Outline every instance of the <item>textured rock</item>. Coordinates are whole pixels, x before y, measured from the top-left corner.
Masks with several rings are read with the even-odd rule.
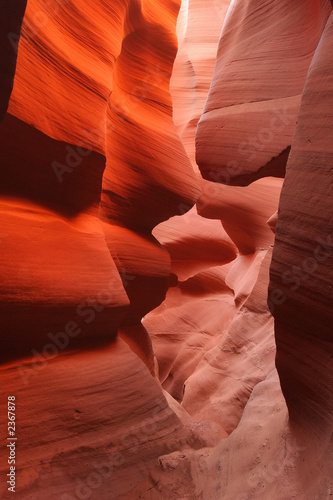
[[[206,269],[199,269],[193,278],[182,279],[177,288],[171,288],[164,303],[144,319],[144,324],[151,335],[160,370],[159,375],[164,387],[173,397],[182,402],[182,406],[193,418],[195,422],[212,421],[219,425],[223,431],[229,433],[235,429],[254,385],[264,378],[273,364],[275,352],[273,336],[273,321],[266,304],[266,289],[270,256],[265,250],[256,255],[238,258],[231,264],[227,265],[206,262]]]
[[[8,113],[0,127],[0,157],[1,167],[4,174],[0,189],[2,195],[34,200],[35,202],[57,211],[68,217],[73,217],[83,212],[98,215],[98,210],[105,160],[104,156],[80,144],[58,141],[21,120]],[[18,141],[21,147],[17,147]]]
[[[176,59],[175,26],[180,0],[47,1],[29,0],[23,25],[15,81],[8,112],[0,126],[0,164],[3,175],[0,190],[0,241],[2,350],[0,407],[4,412],[8,393],[17,395],[17,495],[24,500],[71,500],[75,498],[130,499],[327,500],[333,491],[330,437],[332,429],[331,309],[330,166],[333,152],[331,145],[332,8],[328,0],[298,2],[232,1],[219,39],[229,0],[183,1],[178,22],[179,51]],[[281,180],[261,176],[282,175],[292,146],[279,210]],[[2,100],[6,109],[13,76],[13,59]],[[0,461],[2,479],[7,474],[7,451],[2,447]],[[275,231],[276,237],[269,294],[267,285]],[[198,121],[197,156],[204,180],[195,161],[195,134]],[[6,495],[6,482],[1,480],[0,498]],[[7,436],[6,423],[1,420],[1,436]]]
[[[332,169],[333,149],[331,140],[333,121],[332,107],[333,95],[332,47],[333,43],[333,19],[331,15],[310,67],[302,99],[298,124],[292,145],[292,153],[288,161],[286,178],[282,191],[271,272],[270,295],[279,291],[280,298],[273,310],[276,322],[277,366],[293,423],[304,426],[315,435],[316,441],[326,443],[331,434],[333,405],[332,396],[332,300],[333,296],[332,221]]]
[[[154,356],[150,337],[141,323],[141,318],[163,301],[170,282],[170,256],[152,236],[138,234],[131,230],[117,226],[103,223],[104,232],[108,248],[120,274],[125,291],[130,301],[130,305],[122,322],[120,334],[146,363],[153,374],[155,370]]]
[[[21,26],[26,6],[27,0],[3,0],[0,5],[0,123],[4,117],[7,109],[13,85],[20,34]]]
[[[273,242],[273,236],[270,228],[267,222],[274,213],[278,206],[281,186],[281,180],[271,178],[261,179],[246,187],[215,185],[205,180],[202,188],[203,194],[197,202],[198,213],[204,217],[221,219],[224,228],[230,237],[237,246],[240,254],[250,254],[260,249],[267,249]]]
[[[154,229],[154,235],[171,254],[171,269],[178,277],[178,286],[169,290],[166,301],[144,319],[144,323],[151,335],[159,366],[160,379],[164,386],[198,422],[202,419],[213,420],[222,430],[230,432],[236,427],[252,386],[262,377],[272,362],[274,354],[272,335],[273,331],[272,320],[265,305],[265,286],[267,279],[269,257],[265,258],[266,251],[273,242],[274,236],[267,222],[277,208],[281,181],[270,179],[262,180],[246,188],[218,186],[201,179],[202,195],[197,203],[197,212],[205,218],[200,217],[192,210],[181,218],[175,218],[161,224]],[[208,91],[209,75],[213,70],[213,52],[217,45],[218,29],[216,10],[210,5],[205,8],[196,1],[183,5],[178,24],[180,46],[171,83],[171,90],[175,108],[174,117],[176,126],[193,166],[197,170],[193,155],[195,128]],[[244,305],[249,301],[259,274],[263,282],[262,295],[257,305],[258,309],[256,313],[249,314],[250,307]],[[244,381],[245,387],[237,384],[227,385],[239,368],[239,364],[249,364],[248,372],[257,374]],[[262,349],[267,348],[267,365],[262,361],[260,351],[254,344],[263,334],[271,344],[272,350],[263,342]],[[266,312],[258,323],[253,320],[259,309]],[[207,16],[206,27],[201,23],[198,32],[198,24],[203,14]],[[253,334],[253,340],[243,338],[250,327]]]
[[[235,246],[223,229],[221,225],[220,221],[207,220],[197,215],[193,210],[181,217],[175,217],[161,224],[154,229],[153,234],[168,252],[171,258],[171,269],[181,282],[203,270],[219,265],[226,264],[235,259],[237,252]]]
[[[153,225],[181,212],[180,205],[190,208],[201,193],[199,185],[173,125],[169,81],[176,50],[175,25],[179,3],[147,0],[105,3],[68,1],[52,5],[31,0],[26,10],[14,87],[7,115],[1,126],[1,167],[4,177],[1,187],[1,281],[2,365],[2,386],[17,396],[17,408],[24,397],[30,402],[21,406],[20,425],[22,453],[18,462],[17,494],[23,499],[80,498],[98,487],[101,499],[113,491],[115,497],[131,488],[147,474],[154,458],[180,448],[186,435],[179,420],[167,404],[155,375],[158,371],[149,335],[141,323],[142,316],[162,302],[172,278],[169,255],[150,234]],[[96,476],[95,463],[108,463]],[[109,466],[114,468],[113,474],[106,473]]]
[[[149,478],[136,487],[129,495],[123,495],[121,499],[142,498],[150,500],[177,499],[177,491],[185,498],[195,499],[200,498],[206,499],[217,498],[232,500],[242,500],[248,498],[292,498],[290,486],[291,477],[295,478],[295,466],[298,456],[303,451],[290,436],[286,427],[287,411],[281,392],[276,371],[272,371],[266,379],[255,387],[238,427],[228,438],[223,440],[214,448],[204,448],[198,451],[186,450],[180,454],[173,453],[165,457],[161,457],[152,470]],[[293,493],[294,498],[301,498]]]
[[[179,16],[177,28],[179,41],[179,50],[176,58],[170,87],[174,108],[173,116],[177,131],[192,162],[193,169],[197,172],[202,194],[197,203],[197,212],[205,218],[221,219],[225,229],[237,246],[240,252],[247,254],[254,252],[258,248],[266,248],[274,241],[266,222],[278,207],[281,180],[263,179],[245,188],[231,187],[226,188],[222,185],[213,183],[202,179],[195,161],[195,133],[197,125],[203,111],[214,69],[217,48],[222,24],[230,1],[215,1],[205,2],[191,1],[183,3]],[[227,172],[223,179],[227,185],[231,184],[231,176]],[[213,140],[210,136],[209,143]],[[200,224],[199,220],[194,224]]]
[[[6,385],[2,385],[1,408],[4,413],[8,394],[16,394],[17,418],[19,422],[16,469],[17,485],[16,494],[23,500],[34,498],[46,500],[80,498],[98,494],[99,498],[114,498],[127,491],[145,476],[147,468],[153,465],[155,456],[178,449],[184,436],[181,423],[170,409],[157,382],[153,379],[145,366],[121,339],[101,348],[96,343],[88,352],[71,350],[45,360],[36,367],[28,357],[23,360],[19,371],[13,363],[1,366],[1,377],[5,377]],[[1,477],[7,473],[7,449],[3,446],[1,450]],[[2,436],[7,435],[7,424],[2,418],[1,427]],[[0,492],[3,498],[6,494],[6,483],[2,480]]]
[[[82,215],[70,220],[35,204],[22,200],[2,199],[0,204],[1,216],[1,227],[6,237],[1,243],[0,261],[2,272],[0,291],[1,301],[2,335],[3,351],[0,355],[12,358],[31,353],[32,349],[46,353],[58,350],[53,335],[67,336],[67,344],[80,343],[87,338],[101,337],[112,338],[116,336],[118,327],[129,303],[116,267],[105,244],[105,238],[100,222],[95,217]]]
[[[252,256],[257,245],[270,245],[277,220],[272,193],[279,194],[279,182],[265,179],[245,188],[224,187],[222,192],[201,183],[203,194],[197,204],[199,213],[207,217],[223,219],[223,225],[241,252],[247,255],[226,266],[195,270],[191,263],[190,272],[177,258],[181,253],[191,255],[195,252],[195,239],[186,251],[186,233],[193,234],[198,223],[191,212],[182,218],[193,222],[189,231],[184,223],[181,236],[178,221],[163,223],[155,231],[155,235],[170,248],[174,269],[181,278],[177,288],[170,289],[165,302],[145,318],[144,323],[152,335],[154,347],[161,368],[160,375],[163,385],[195,419],[212,421],[229,431],[235,429],[230,436],[213,449],[199,451],[185,450],[160,458],[152,470],[148,479],[123,498],[220,498],[243,500],[251,498],[296,498],[300,499],[328,498],[332,490],[332,465],[328,440],[332,430],[332,414],[331,399],[326,390],[331,383],[332,370],[329,363],[329,355],[323,356],[320,348],[311,343],[311,354],[317,358],[317,372],[323,376],[319,380],[312,375],[311,384],[316,388],[305,397],[310,381],[298,352],[300,348],[295,336],[276,326],[277,342],[282,341],[281,359],[278,351],[277,363],[288,405],[294,415],[290,421],[296,425],[289,429],[288,412],[270,356],[262,355],[258,344],[252,351],[249,331],[253,336],[253,343],[264,337],[274,351],[272,320],[265,307],[268,279],[267,273],[269,261],[268,255],[263,264]],[[191,152],[191,137],[194,120],[188,119],[184,111],[195,110],[195,105],[185,98],[185,92],[179,100],[183,109],[176,117],[176,123],[187,150]],[[249,373],[249,380],[242,379],[248,390],[254,382],[254,388],[249,400],[245,390],[237,392],[237,382],[231,383],[233,375],[242,372]],[[273,287],[268,297],[270,308],[279,309],[280,294]],[[330,9],[323,2],[321,14],[320,31],[324,26]],[[223,180],[233,184],[233,170],[211,180]],[[322,322],[331,325],[329,313],[319,308],[316,301],[316,308],[323,313]],[[300,184],[294,179],[290,200],[291,205]],[[249,366],[257,376],[261,372],[264,382],[251,380]],[[323,117],[319,117],[313,128],[318,138]],[[290,146],[298,112],[295,107],[293,126],[288,137]],[[290,305],[290,321],[303,324],[300,313],[296,320]],[[260,267],[259,280],[260,300],[254,282]],[[304,430],[312,426],[317,434],[310,438]],[[179,90],[174,86],[173,93],[175,106],[179,97]],[[291,224],[287,232],[280,230],[286,240],[293,230]],[[326,401],[324,405],[320,396],[323,383]],[[188,63],[183,74],[191,81]],[[206,139],[206,146],[214,139],[212,132]],[[329,157],[330,149],[324,142],[323,149]],[[329,270],[324,282],[332,283]],[[313,44],[312,54],[320,38],[320,33]],[[301,84],[297,99],[299,107],[302,90]],[[296,67],[289,79],[297,78]],[[307,70],[305,66],[302,77],[304,85]],[[330,102],[320,96],[324,107]],[[214,310],[214,298],[221,308]],[[311,194],[305,194],[303,207]],[[323,407],[323,416],[315,415]],[[306,388],[298,382],[303,377]],[[315,113],[314,104],[308,118]],[[304,20],[309,23],[310,17],[305,14]],[[312,331],[318,331],[312,320]],[[265,113],[272,117],[269,106]],[[309,314],[314,312],[315,299]],[[264,176],[274,172],[266,169]],[[254,10],[248,10],[252,20]],[[214,319],[220,327],[214,329]],[[234,305],[240,306],[238,315]],[[286,341],[288,352],[283,352]],[[321,76],[329,73],[327,67]],[[243,178],[235,181],[243,184]],[[208,152],[206,159],[213,158]],[[309,67],[312,55],[307,60]],[[172,255],[173,247],[178,251]],[[285,319],[282,311],[282,324]],[[255,266],[248,265],[257,261]]]
[[[96,6],[69,2],[60,3],[52,12],[49,4],[39,6],[38,2],[31,0],[26,11],[14,88],[9,111],[1,131],[1,163],[6,175],[1,188],[3,195],[29,199],[46,206],[66,217],[76,217],[83,212],[97,217],[103,184],[103,199],[100,212],[102,219],[113,224],[101,226],[97,219],[89,219],[97,234],[104,227],[108,247],[120,273],[125,276],[127,290],[131,303],[124,325],[140,325],[140,318],[163,300],[170,281],[170,262],[166,253],[151,237],[149,231],[155,224],[179,212],[179,204],[191,206],[199,195],[200,190],[189,161],[173,128],[171,102],[168,90],[169,80],[176,49],[175,30],[177,3],[163,4],[150,1],[115,3],[113,7],[100,3]],[[139,45],[142,50],[142,60],[133,65]],[[135,230],[146,231],[144,236],[125,229],[126,225]],[[31,177],[26,183],[27,168]],[[19,139],[22,148],[15,147]],[[40,22],[36,26],[37,13]]]
[[[121,50],[122,34],[122,24],[129,2],[115,2],[116,16],[114,9],[101,1],[96,4],[67,0],[62,2],[29,0],[23,26],[14,88],[9,108],[11,114],[55,139],[77,145],[81,142],[90,144],[96,152],[105,152],[105,119],[106,101],[112,89],[112,74],[114,62]]]
[[[113,91],[108,103],[106,124],[107,128],[107,163],[103,181],[101,212],[105,219],[141,231],[151,230],[155,225],[173,215],[180,214],[180,204],[193,205],[201,192],[182,144],[175,132],[172,120],[172,106],[169,90],[169,81],[176,50],[176,43],[173,33],[159,27],[162,18],[174,14],[174,4],[167,7],[162,1],[160,9],[151,15],[156,16],[155,27],[151,29],[151,20],[138,15],[134,9],[124,29],[130,32],[125,39],[114,69]],[[137,54],[139,46],[142,59],[138,59]]]
[[[301,96],[308,68],[331,9],[328,0],[306,1],[291,4],[286,0],[277,4],[270,0],[254,1],[233,1],[222,30],[217,57],[217,61],[209,94],[198,128],[196,140],[196,160],[205,179],[228,184],[246,185],[258,178],[271,175],[283,177],[291,141],[295,128]]]
[[[203,3],[199,0],[189,0],[182,3],[177,22],[177,33],[179,46],[170,83],[170,89],[174,108],[173,117],[176,128],[188,155],[194,165],[195,161],[195,144],[193,139],[197,123],[201,116],[210,86],[215,64],[217,48],[223,21],[231,0],[207,0]]]

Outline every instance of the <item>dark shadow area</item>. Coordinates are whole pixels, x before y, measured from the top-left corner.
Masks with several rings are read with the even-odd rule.
[[[43,205],[69,217],[74,216],[83,211],[87,211],[93,206],[98,204],[100,200],[103,173],[105,166],[105,157],[94,151],[53,139],[26,123],[8,113],[0,126],[0,167],[2,172],[0,190],[0,196],[10,196],[24,198]]]

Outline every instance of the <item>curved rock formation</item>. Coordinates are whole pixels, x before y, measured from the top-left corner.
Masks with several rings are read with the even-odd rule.
[[[325,266],[325,279],[321,271],[315,277],[316,257],[312,255],[316,248],[319,258],[328,260],[330,251],[329,231],[331,226],[329,197],[330,175],[326,170],[329,164],[331,149],[325,141],[331,129],[329,113],[315,112],[319,100],[324,110],[329,103],[331,69],[328,60],[330,22],[328,22],[311,66],[300,111],[301,115],[295,138],[292,142],[298,112],[295,112],[288,142],[293,145],[299,133],[309,138],[306,147],[296,145],[296,169],[291,154],[281,207],[285,216],[279,219],[275,252],[277,259],[273,261],[270,293],[267,297],[269,255],[265,260],[258,278],[262,294],[259,301],[248,266],[240,266],[240,259],[220,269],[215,267],[195,275],[192,266],[190,277],[183,274],[178,287],[170,290],[165,302],[145,319],[145,324],[152,333],[155,350],[161,367],[160,376],[164,386],[201,425],[212,420],[225,431],[233,433],[216,447],[195,452],[188,450],[161,457],[147,480],[133,490],[132,495],[139,496],[153,489],[145,498],[176,498],[187,495],[191,498],[220,498],[232,500],[271,498],[328,498],[332,490],[332,469],[331,452],[332,414],[331,397],[328,391],[332,381],[331,345],[331,326],[330,311],[320,306],[319,282],[329,285],[332,281],[330,264]],[[249,216],[248,211],[253,209],[259,185],[263,196],[270,198],[267,179],[244,188],[225,186],[221,201],[219,187],[201,184],[203,195],[197,204],[199,213],[209,217],[222,219],[223,225],[242,253],[250,256],[256,247],[246,234],[256,232],[258,243],[259,215],[264,205],[258,198],[256,218]],[[323,163],[323,174],[329,182],[319,181],[316,185],[321,197],[318,212],[327,214],[326,241],[314,244],[310,227],[310,213],[317,213],[314,207],[304,210],[311,198],[309,178],[316,179],[318,157]],[[260,323],[266,344],[274,350],[272,319],[264,306],[266,298],[276,318],[277,366],[288,408],[283,400],[277,375],[269,356],[262,357],[260,348],[257,344],[252,358],[250,332],[253,344],[259,340],[260,328],[254,331],[255,319],[262,318],[265,310],[269,324]],[[256,376],[262,371],[263,382],[257,382],[243,412],[242,402],[248,398],[231,380],[241,372],[238,362],[249,375],[252,362]],[[228,296],[226,274],[229,270],[229,286],[233,268],[236,285],[242,270],[247,272],[250,296],[246,301],[244,289],[239,304],[232,293]],[[186,101],[175,84],[173,90],[176,102],[182,103],[179,118],[196,109],[190,98]],[[190,152],[191,130],[196,119],[177,123],[179,132]],[[292,294],[290,290],[309,278],[313,283],[311,295]],[[182,79],[195,89],[194,69],[188,62],[183,65]],[[314,64],[323,84],[317,86],[313,79],[313,89],[324,89],[318,95],[307,90]],[[210,180],[244,184],[244,178],[234,178],[232,169]],[[322,31],[331,10],[325,2],[316,11]],[[157,237],[171,246],[165,234],[176,224],[168,221],[155,230]],[[216,139],[211,128],[205,139],[205,161],[212,159],[210,144]],[[307,153],[311,159],[308,174],[300,183],[297,179],[302,173],[301,165]],[[192,255],[194,242],[186,249],[185,226],[178,240],[183,252]],[[267,215],[269,228],[275,230],[277,215],[272,206]],[[299,103],[308,69],[304,67],[298,98]],[[321,289],[326,296],[322,303],[328,305],[332,295],[324,285]],[[320,36],[319,32],[307,62],[308,67]],[[267,226],[265,243],[272,242],[272,235]],[[308,103],[306,117],[302,118],[303,101]],[[187,270],[185,266],[181,267],[176,253],[175,268]],[[248,10],[248,17],[255,22],[254,9]],[[302,250],[304,229],[309,238]],[[238,315],[230,305],[241,304]],[[214,274],[222,284],[215,289]],[[318,144],[311,147],[311,132]],[[306,314],[302,305],[306,299],[309,308]],[[192,214],[192,227],[200,227]],[[220,326],[215,330],[212,322],[215,317]],[[220,311],[214,310],[214,298],[220,306]],[[305,259],[299,262],[298,246]],[[289,79],[297,78],[297,66]],[[262,118],[271,117],[269,107]],[[305,14],[304,19],[310,25],[311,17]],[[298,232],[292,229],[303,220]],[[260,174],[268,175],[274,172],[267,169]],[[257,177],[251,174],[247,178],[246,183]],[[297,244],[293,243],[290,237],[294,232]],[[242,379],[250,388],[253,381]],[[251,114],[244,111],[244,117],[251,119]],[[199,125],[198,138],[203,125],[204,121]],[[240,332],[246,332],[245,338],[241,339]],[[307,269],[299,269],[304,261]],[[248,29],[246,22],[239,29]],[[225,157],[221,146],[218,153]],[[213,78],[212,89],[218,83]],[[319,132],[323,123],[325,133]],[[170,233],[170,240],[178,236]],[[315,341],[316,335],[325,337]],[[286,258],[292,262],[286,267]],[[235,13],[231,9],[229,20]],[[217,120],[216,126],[225,123]],[[224,67],[223,78],[228,71]],[[288,293],[283,293],[289,284]]]
[[[154,225],[180,212],[179,205],[193,206],[201,191],[173,124],[169,81],[176,50],[175,25],[179,3],[149,0],[106,3],[68,1],[52,4],[29,0],[25,16],[14,87],[7,115],[1,126],[1,165],[4,175],[1,191],[1,204],[3,236],[1,243],[1,321],[4,326],[3,341],[2,377],[6,382],[6,390],[14,394],[18,402],[28,399],[21,409],[20,446],[24,451],[17,459],[17,492],[21,498],[79,498],[96,487],[89,486],[90,476],[101,479],[100,494],[107,496],[110,486],[117,496],[133,487],[148,471],[154,456],[180,447],[183,439],[177,431],[183,426],[167,404],[159,383],[153,378],[156,368],[150,337],[141,323],[142,316],[161,303],[172,279],[169,255],[149,233]],[[142,453],[141,444],[148,449],[139,469],[132,448]],[[131,481],[124,483],[121,470],[131,475]],[[156,447],[148,443],[156,439],[162,443]],[[6,462],[1,459],[1,471],[5,474]],[[127,377],[128,383],[125,393],[122,384]],[[37,407],[40,416],[31,420]],[[93,432],[100,427],[100,438]],[[99,386],[98,396],[91,391]],[[37,452],[30,454],[30,444]],[[129,414],[136,415],[130,424]],[[78,456],[83,464],[77,468]],[[7,488],[3,482],[1,496]],[[120,422],[116,433],[115,419]],[[39,434],[41,424],[46,432]],[[64,444],[70,434],[71,443]],[[102,464],[96,473],[96,463]],[[49,400],[50,387],[53,399]]]
[[[178,25],[179,50],[176,59],[170,86],[174,107],[174,120],[177,131],[184,145],[193,167],[197,173],[202,193],[197,203],[197,212],[205,218],[220,219],[225,229],[236,244],[241,253],[249,254],[260,248],[266,248],[273,242],[273,237],[269,228],[266,223],[267,219],[271,217],[278,205],[281,181],[270,179],[262,179],[246,188],[230,187],[231,179],[228,172],[224,178],[228,188],[202,179],[195,161],[195,133],[197,125],[203,111],[214,69],[217,48],[222,24],[230,1],[221,2],[213,1],[204,3],[191,1],[184,3],[179,14]],[[209,140],[209,145],[213,139],[213,135]],[[206,23],[201,23],[204,17]],[[211,153],[207,151],[210,158]]]
[[[332,314],[333,282],[332,195],[332,168],[333,150],[331,138],[333,123],[332,107],[333,95],[333,15],[331,14],[309,70],[302,98],[298,124],[292,144],[292,151],[288,162],[285,182],[282,190],[271,271],[270,295],[280,296],[272,306],[276,324],[277,364],[282,386],[289,408],[291,420],[296,427],[313,436],[317,445],[327,446],[331,437],[333,405],[331,388],[333,380],[332,365]]]
[[[331,203],[332,55],[332,10],[329,0],[277,3],[270,0],[187,0],[182,2],[177,25],[179,48],[177,56],[176,20],[181,0],[54,1],[29,0],[22,29],[15,82],[7,113],[0,126],[0,163],[3,174],[0,189],[0,242],[2,351],[0,408],[6,413],[8,396],[15,401],[17,427],[11,436],[5,419],[0,422],[2,437],[18,438],[15,460],[16,493],[21,500],[124,499],[327,500],[333,491],[331,445],[333,403],[330,389],[332,381],[331,294],[332,277]],[[5,75],[0,114],[6,110],[14,72],[13,53],[3,67],[0,51],[0,71]],[[10,8],[0,24],[2,38],[23,13],[24,5],[18,2],[15,16]],[[10,472],[6,446],[0,450],[0,469],[3,479]],[[0,485],[0,497],[5,497],[8,485],[5,478]],[[287,162],[286,177],[279,206],[281,184]]]
[[[283,177],[297,118],[303,88],[310,63],[331,9],[328,0],[305,1],[291,4],[286,0],[277,4],[270,0],[254,1],[233,1],[222,30],[212,84],[202,117],[199,123],[196,140],[196,159],[204,178],[216,182],[234,185],[246,185],[261,177],[270,176]]]
[[[146,475],[149,468],[153,466],[157,454],[164,454],[177,449],[185,438],[181,423],[169,407],[159,385],[152,377],[146,367],[122,340],[118,339],[114,343],[102,346],[93,341],[90,349],[67,350],[34,366],[32,360],[25,356],[18,371],[16,363],[1,365],[1,378],[6,380],[4,399],[7,406],[7,395],[15,395],[19,426],[17,430],[16,493],[21,499],[78,499],[98,493],[100,498],[110,498],[110,491],[115,498],[132,488]],[[1,474],[5,479],[7,471],[7,450],[1,449]],[[2,420],[0,429],[3,435],[7,435],[7,422]],[[1,496],[7,495],[7,486],[5,480],[1,486]]]
[[[171,117],[172,111],[168,87],[176,46],[174,27],[177,11],[177,3],[157,7],[154,1],[132,2],[118,6],[118,16],[112,8],[100,3],[97,7],[64,2],[51,16],[50,5],[44,5],[40,11],[32,0],[27,7],[15,84],[8,115],[3,125],[1,154],[3,167],[8,171],[2,190],[8,196],[29,198],[71,218],[83,212],[92,214],[91,227],[100,232],[102,227],[96,218],[102,189],[101,218],[111,224],[110,229],[104,225],[107,242],[121,272],[132,274],[127,287],[131,296],[144,284],[146,305],[131,313],[133,323],[139,323],[142,316],[162,301],[168,286],[170,272],[167,255],[149,235],[151,228],[159,222],[178,212],[180,204],[193,204],[200,192],[195,178],[182,146],[174,131]],[[135,72],[133,66],[139,44],[141,48],[144,65],[138,60]],[[32,30],[37,11],[41,20],[36,30]],[[15,148],[14,137],[24,145],[24,150]],[[24,172],[28,167],[32,174],[27,184]],[[145,232],[146,236],[139,237],[131,230]],[[134,254],[141,254],[141,260],[132,259]],[[102,153],[107,155],[106,168]],[[148,261],[144,270],[142,262]],[[170,169],[170,163],[178,167]]]
[[[0,123],[5,116],[8,106],[9,100],[13,86],[16,64],[20,36],[21,26],[26,6],[27,0],[3,0],[0,6]]]

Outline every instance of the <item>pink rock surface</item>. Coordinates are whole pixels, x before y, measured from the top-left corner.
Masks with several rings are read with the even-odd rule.
[[[230,433],[235,429],[254,385],[265,376],[273,364],[275,353],[273,334],[273,319],[269,313],[266,302],[265,286],[268,280],[269,255],[263,250],[256,255],[238,258],[230,265],[209,266],[207,261],[205,271],[197,272],[195,276],[181,281],[176,288],[171,288],[164,303],[145,318],[144,325],[151,334],[155,352],[160,368],[159,375],[165,389],[180,402],[183,408],[191,415],[195,422],[206,420],[216,422],[224,432]]]
[[[333,296],[332,223],[332,166],[333,152],[331,132],[333,124],[332,103],[333,74],[332,70],[333,18],[331,14],[310,67],[302,98],[298,125],[292,144],[292,152],[288,162],[286,177],[282,191],[271,272],[270,295],[279,293],[279,298],[272,306],[276,324],[277,364],[283,391],[286,397],[292,421],[298,428],[303,427],[314,435],[317,442],[326,446],[332,432],[332,355],[332,300]]]
[[[176,129],[193,164],[195,163],[195,144],[193,140],[196,126],[201,116],[210,86],[215,64],[217,48],[223,22],[231,0],[207,0],[203,2],[199,0],[189,0],[183,3],[179,12],[177,25],[178,49],[170,82],[170,87],[173,103],[173,117]]]
[[[0,190],[0,285],[2,341],[0,413],[4,413],[9,393],[17,397],[17,497],[23,500],[83,499],[328,500],[332,492],[332,386],[331,289],[333,274],[331,258],[332,66],[332,9],[329,0],[275,3],[270,0],[190,0],[182,2],[177,28],[179,49],[177,56],[176,21],[180,0],[47,1],[29,0],[22,30],[14,88],[7,113],[0,126],[0,164],[3,175]],[[5,113],[14,72],[14,58],[7,59],[0,112]],[[8,471],[6,448],[0,448],[1,479]],[[0,37],[20,11],[0,21]],[[7,421],[0,420],[0,433],[5,441]],[[281,182],[287,162],[287,172],[279,206]],[[1,480],[0,497],[6,497],[6,482]]]
[[[217,182],[240,185],[246,185],[258,178],[270,175],[283,177],[291,141],[295,130],[301,95],[310,63],[331,9],[328,0],[307,1],[291,4],[286,0],[277,4],[270,0],[254,1],[233,1],[222,30],[212,83],[207,101],[198,128],[196,139],[196,159],[204,178]]]
[[[190,1],[183,4],[179,14],[177,28],[179,43],[179,47],[170,84],[170,88],[174,107],[173,117],[177,131],[191,160],[193,168],[197,172],[202,194],[197,203],[197,212],[205,218],[221,219],[224,227],[237,246],[241,253],[251,253],[257,248],[266,248],[273,240],[272,235],[265,221],[270,218],[278,206],[281,181],[270,179],[263,179],[250,185],[246,188],[230,187],[231,175],[227,172],[223,178],[228,187],[207,181],[202,178],[195,160],[195,135],[197,124],[204,108],[214,70],[216,55],[222,25],[230,1],[216,1],[206,2]],[[211,142],[216,133],[214,132],[207,143]]]

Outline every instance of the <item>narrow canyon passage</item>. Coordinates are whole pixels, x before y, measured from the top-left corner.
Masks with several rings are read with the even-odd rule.
[[[0,190],[0,303],[1,343],[0,499],[15,493],[20,500],[174,500],[330,500],[333,494],[332,428],[333,226],[332,186],[333,14],[330,0],[109,0],[18,0],[0,4],[0,166],[3,174]]]

